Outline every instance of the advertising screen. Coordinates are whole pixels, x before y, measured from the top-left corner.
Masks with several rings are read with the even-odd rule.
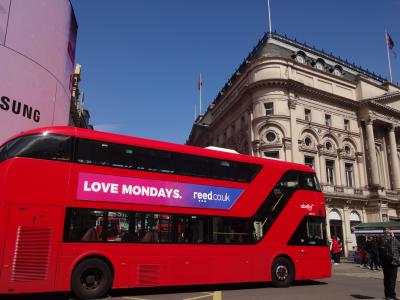
[[[0,143],[11,136],[22,131],[40,127],[56,125],[68,125],[70,104],[70,79],[73,71],[77,28],[75,17],[70,2],[66,0],[12,0],[0,0],[0,59],[3,72],[0,72],[0,123],[8,125],[0,127]]]

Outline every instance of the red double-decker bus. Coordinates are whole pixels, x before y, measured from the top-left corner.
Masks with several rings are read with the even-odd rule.
[[[52,127],[25,132],[11,139],[0,147],[0,294],[71,291],[81,299],[100,298],[112,288],[120,288],[271,281],[277,286],[288,286],[295,280],[324,278],[331,276],[331,266],[325,230],[325,206],[323,196],[313,170],[303,165],[224,152],[68,127]]]

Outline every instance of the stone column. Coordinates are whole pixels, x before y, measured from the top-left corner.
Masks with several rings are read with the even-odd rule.
[[[323,145],[318,145],[318,151],[319,169],[319,177],[320,183],[325,184],[327,183],[326,174],[325,164],[325,160],[323,158]]]
[[[295,112],[296,108],[296,100],[291,98],[290,94],[289,92],[289,97],[288,102],[290,117],[290,128],[292,145],[291,146],[291,161],[294,162],[301,163],[301,161],[295,161],[298,156],[299,151],[298,148],[298,137],[296,123],[296,116]]]
[[[326,203],[326,229],[327,239],[330,243],[331,241],[331,236],[330,227],[329,212],[331,208],[328,204],[329,202],[330,204],[331,200],[330,198],[327,198],[325,199],[327,204]]]
[[[361,180],[361,176],[359,168],[359,164],[358,164],[357,160],[356,160],[353,165],[354,181],[354,188],[359,189],[363,188],[362,187]]]
[[[344,187],[347,186],[345,176],[344,163],[342,158],[343,150],[343,149],[339,148],[341,149],[337,149],[338,164],[339,170],[339,174],[340,184],[337,184],[342,186]]]
[[[254,150],[253,147],[254,134],[253,129],[253,109],[252,104],[248,110],[249,118],[249,124],[248,128],[249,132],[249,151],[250,151],[249,155],[255,156]]]
[[[379,187],[380,185],[377,160],[375,146],[375,141],[373,129],[373,120],[369,118],[366,122],[367,141],[368,145],[368,152],[370,165],[371,175],[371,183],[373,187]]]
[[[393,187],[393,189],[397,189],[396,190],[400,189],[400,175],[399,162],[397,154],[397,147],[395,135],[395,126],[392,125],[389,130],[389,138],[391,157],[391,166],[393,179],[392,177]]]
[[[362,189],[364,189],[367,183],[366,184],[365,175],[365,171],[363,159],[363,153],[359,152],[356,153],[356,158],[358,171],[360,184],[359,187]]]
[[[348,255],[348,251],[352,249],[352,238],[351,233],[349,215],[350,217],[350,211],[348,205],[350,203],[346,203],[346,204],[343,210],[343,239],[344,251],[346,258]]]
[[[287,138],[286,138],[284,139],[283,140],[284,149],[285,155],[285,161],[290,161],[291,157],[291,153],[292,145],[291,139]]]

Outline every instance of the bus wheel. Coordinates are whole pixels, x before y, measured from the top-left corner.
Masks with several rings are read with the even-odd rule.
[[[97,258],[90,258],[83,261],[77,265],[72,274],[71,279],[71,289],[74,294],[80,299],[92,299],[101,298],[105,296],[110,289],[112,285],[113,277],[111,269],[105,261]]]
[[[279,257],[274,260],[274,261],[272,265],[272,271],[271,269],[272,275],[272,282],[275,287],[287,287],[291,285],[294,279],[294,268],[292,263],[287,258],[283,257]]]

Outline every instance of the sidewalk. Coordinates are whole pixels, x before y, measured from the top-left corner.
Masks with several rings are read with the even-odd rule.
[[[383,281],[383,272],[382,270],[378,271],[360,267],[360,265],[352,262],[348,262],[344,260],[338,265],[336,265],[332,264],[332,272],[334,276],[345,276],[363,278],[367,278],[382,279]],[[398,275],[397,281],[400,281],[400,277]]]

